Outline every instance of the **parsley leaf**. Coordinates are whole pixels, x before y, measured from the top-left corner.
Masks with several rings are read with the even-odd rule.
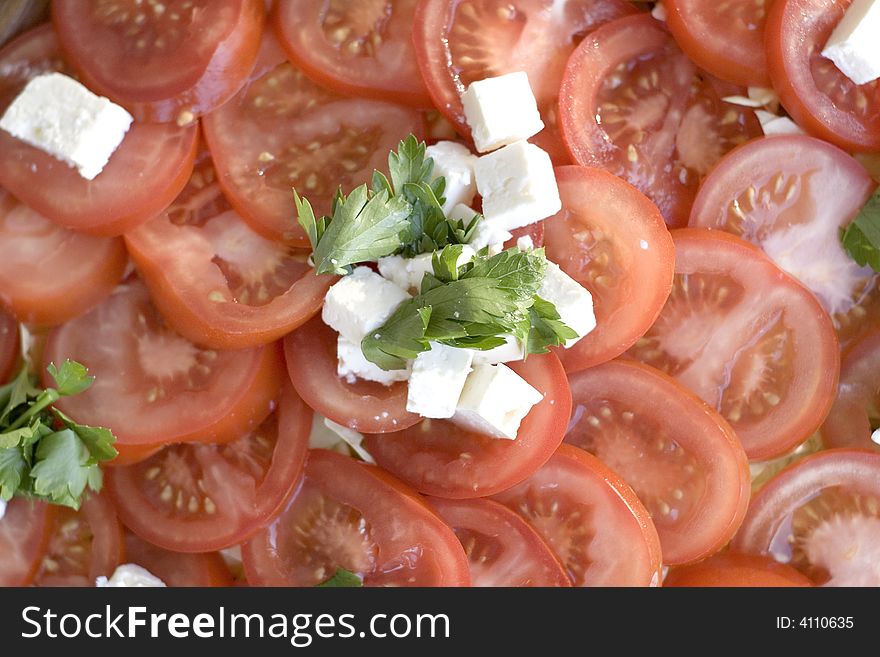
[[[55,381],[56,388],[39,389],[24,367],[13,382],[0,389],[0,499],[7,500],[16,495],[45,501],[78,509],[86,488],[99,492],[102,485],[102,474],[98,464],[116,457],[117,452],[113,446],[115,439],[110,430],[78,424],[52,405],[63,396],[75,395],[87,390],[93,380],[83,365],[67,360],[58,369],[51,363],[47,369]]]
[[[558,312],[553,304],[535,295],[533,305],[530,309],[530,321],[531,327],[527,338],[526,353],[545,353],[549,351],[548,347],[563,345],[566,340],[578,337],[578,333],[562,322]]]
[[[874,270],[880,272],[880,189],[878,189],[869,200],[856,217],[842,232],[841,237],[842,245],[846,251],[855,262],[862,266],[868,265]]]
[[[317,587],[333,588],[334,587],[363,587],[363,581],[360,576],[350,571],[341,568],[337,568],[333,576],[316,586]]]

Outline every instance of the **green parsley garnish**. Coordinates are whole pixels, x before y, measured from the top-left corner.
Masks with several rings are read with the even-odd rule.
[[[338,567],[333,576],[321,583],[316,585],[316,587],[324,587],[328,588],[339,587],[363,587],[363,580],[357,574]]]
[[[430,349],[429,342],[434,341],[454,347],[487,350],[504,344],[504,335],[512,335],[526,344],[526,353],[544,353],[548,347],[563,344],[566,339],[578,337],[573,330],[561,322],[554,306],[536,295],[544,276],[547,262],[543,249],[523,251],[513,247],[490,258],[483,249],[474,260],[459,267],[454,266],[462,246],[452,245],[435,254],[433,260],[433,275],[425,274],[419,295],[403,303],[382,326],[364,338],[360,346],[366,358],[384,370],[403,369],[407,361]]]
[[[880,189],[878,189],[869,200],[856,217],[841,233],[841,240],[844,248],[853,260],[862,266],[868,265],[876,271],[880,273]]]
[[[316,217],[311,204],[294,190],[294,198],[299,224],[304,228],[312,246],[316,273],[348,274],[354,264],[377,260],[388,255],[402,254],[408,257],[437,250],[451,244],[466,244],[481,218],[478,214],[470,222],[448,220],[442,210],[445,181],[442,176],[432,180],[433,160],[425,157],[426,145],[411,135],[400,143],[397,151],[389,155],[390,180],[382,172],[374,171],[370,187],[362,184],[346,196],[339,190],[334,199],[330,216]]]
[[[25,366],[14,381],[0,388],[0,498],[6,501],[17,495],[78,509],[86,487],[98,493],[102,486],[102,473],[97,463],[115,458],[117,452],[113,446],[115,438],[109,430],[78,424],[52,405],[62,397],[76,395],[86,390],[94,382],[83,365],[67,359],[58,369],[51,363],[47,369],[55,382],[56,388],[39,389]]]

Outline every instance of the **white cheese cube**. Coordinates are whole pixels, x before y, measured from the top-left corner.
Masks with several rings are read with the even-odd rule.
[[[756,110],[755,114],[758,118],[765,135],[794,134],[805,134],[803,130],[795,123],[791,119],[761,110]]]
[[[101,172],[123,139],[134,119],[126,110],[107,99],[96,95],[74,79],[59,73],[48,73],[33,78],[7,109],[0,121],[1,129],[77,169],[82,178],[92,180]]]
[[[431,349],[418,355],[413,364],[412,373],[409,383],[406,410],[430,418],[449,418],[453,416],[467,378],[470,373],[474,352],[468,349],[451,347],[437,343],[431,343]]]
[[[503,75],[473,82],[461,97],[465,117],[472,131],[473,140],[478,151],[484,153],[535,135],[544,128],[526,72],[514,72]]]
[[[447,218],[454,222],[462,221],[464,226],[468,227],[478,213],[466,204],[456,204],[447,214]]]
[[[453,207],[459,204],[467,205],[472,202],[476,192],[476,186],[473,169],[477,158],[468,148],[461,144],[449,141],[442,141],[426,148],[426,156],[432,158],[434,163],[432,178],[443,176],[445,180],[445,185],[443,211],[448,216]]]
[[[469,430],[497,438],[515,439],[521,423],[533,406],[542,400],[543,395],[506,365],[475,365],[473,371],[467,378],[452,421]]]
[[[552,163],[548,154],[537,146],[524,141],[519,141],[478,159],[475,168],[477,188],[483,199],[483,214],[486,220],[503,230],[510,231],[539,221],[560,212],[562,206]]]
[[[389,256],[379,259],[378,266],[381,275],[400,287],[410,292],[417,294],[420,289],[425,273],[433,273],[432,253],[424,253],[411,258],[405,258],[399,255]],[[457,261],[459,267],[473,259],[475,251],[471,246],[465,245]]]
[[[880,0],[853,0],[840,22],[836,26],[823,50],[822,55],[832,60],[839,70],[857,85],[865,84],[880,77]]]
[[[407,380],[410,375],[411,365],[405,369],[393,370],[384,370],[365,358],[359,342],[352,342],[340,334],[337,343],[337,354],[338,360],[337,375],[350,383],[354,383],[358,378],[383,384],[389,386],[396,382]]]
[[[325,297],[322,313],[322,320],[328,325],[350,341],[359,344],[369,332],[381,326],[403,301],[410,297],[406,291],[367,267],[358,267],[350,274],[343,277],[331,287]]]
[[[516,246],[521,251],[529,251],[534,249],[534,243],[531,236],[527,235],[523,235],[517,239]]]
[[[488,246],[490,256],[499,253],[503,248],[504,243],[511,239],[512,235],[510,232],[498,227],[497,225],[484,219],[476,228],[469,244],[473,248],[478,251]]]
[[[109,579],[103,576],[99,576],[96,580],[96,587],[165,587],[166,585],[163,581],[144,568],[135,564],[124,564],[117,567],[113,574]]]
[[[4,500],[0,499],[0,519],[1,521],[5,514],[7,506],[7,502]]]
[[[474,350],[473,364],[495,364],[523,360],[525,357],[525,349],[523,343],[511,335],[505,336],[505,344],[493,348],[488,350]]]
[[[576,281],[563,272],[557,264],[548,261],[545,276],[538,291],[539,297],[554,304],[563,322],[577,333],[578,337],[566,341],[565,347],[569,348],[594,329],[596,325],[591,294]]]

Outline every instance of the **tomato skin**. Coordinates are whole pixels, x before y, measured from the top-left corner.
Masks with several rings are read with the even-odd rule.
[[[7,503],[6,513],[0,521],[0,550],[4,556],[0,563],[0,587],[26,586],[30,584],[39,568],[48,545],[51,531],[54,521],[55,507],[46,503],[14,498]]]
[[[19,331],[18,324],[13,316],[0,309],[0,384],[4,383],[12,377],[14,370],[19,358]]]
[[[813,583],[796,570],[786,565],[766,557],[728,552],[713,556],[699,563],[673,568],[664,580],[663,587],[813,587]]]
[[[168,551],[153,545],[131,533],[127,532],[125,536],[126,562],[139,565],[157,577],[170,587],[223,587],[233,585],[232,577],[221,555],[217,552],[187,554]]]
[[[194,41],[221,18],[229,31],[220,40],[191,49],[184,57],[200,58],[200,70],[189,70],[183,66],[175,66],[164,53],[157,56],[158,62],[140,62],[143,52],[129,52],[131,36],[118,34],[124,28],[95,24],[95,16],[68,2],[52,2],[52,20],[63,51],[89,88],[120,103],[139,121],[188,123],[197,116],[207,113],[220,106],[236,93],[252,69],[258,52],[264,17],[264,3],[259,0],[242,0],[218,2],[201,2],[195,10],[194,25],[187,25],[188,38],[183,43]],[[180,77],[162,84],[150,79],[150,73],[162,69],[178,69]],[[212,20],[209,13],[235,11],[235,21],[215,14]],[[154,27],[158,32],[165,28],[176,29],[175,25]],[[169,12],[181,10],[172,3],[168,7]],[[133,77],[130,67],[140,71],[141,75]]]
[[[850,151],[880,151],[880,84],[876,81],[857,87],[828,60],[818,54],[852,0],[776,0],[767,18],[765,46],[770,77],[783,105],[796,123],[814,135]],[[817,83],[816,74],[825,76],[824,82],[836,86],[835,96],[831,96]],[[828,67],[825,73],[818,70],[820,66]],[[857,110],[864,116],[855,116]]]
[[[871,420],[875,416],[877,400],[880,395],[880,377],[878,377],[878,359],[880,359],[880,330],[875,329],[850,347],[844,354],[842,363],[838,392],[833,405],[821,429],[822,438],[829,447],[840,448],[860,448],[876,450],[880,448],[872,439],[873,430]]]
[[[507,489],[530,476],[550,458],[563,439],[571,409],[571,393],[561,364],[553,353],[529,355],[528,360],[506,364],[545,396],[543,400],[533,407],[522,423],[515,440],[496,439],[462,429],[445,420],[425,420],[406,429],[384,434],[365,435],[364,445],[381,466],[421,493],[443,498],[462,499],[487,496]]]
[[[467,558],[454,534],[415,492],[381,469],[326,450],[309,450],[303,482],[279,517],[241,547],[247,582],[257,586],[312,586],[329,578],[337,567],[345,567],[361,576],[365,585],[468,586],[470,582]],[[309,551],[297,546],[288,549],[281,534],[287,524],[297,517],[298,503],[309,504],[316,495],[322,508],[327,503],[337,505],[345,515],[359,515],[364,519],[368,541],[379,540],[376,551],[379,558],[387,560],[384,564],[374,564],[371,571],[359,571],[349,563],[307,565],[296,561],[309,556]],[[403,550],[419,557],[416,562],[410,558],[402,569],[397,556]],[[362,554],[356,554],[357,546],[348,545],[347,558],[357,560]],[[396,565],[388,572],[376,570],[389,562]],[[317,545],[313,549],[332,549],[339,546]],[[325,575],[316,575],[315,568],[319,566]],[[426,537],[433,538],[434,543],[424,543]]]
[[[554,350],[568,372],[574,372],[603,363],[622,354],[650,327],[660,313],[672,287],[674,271],[674,246],[661,214],[650,200],[629,184],[604,170],[587,167],[568,166],[555,169],[564,210],[544,222],[547,257],[591,292],[597,321],[597,327],[570,348]]]

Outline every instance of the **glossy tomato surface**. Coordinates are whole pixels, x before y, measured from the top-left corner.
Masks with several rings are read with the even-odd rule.
[[[672,569],[663,582],[664,587],[808,587],[813,586],[811,581],[795,569],[767,557],[726,552],[695,564]]]
[[[0,551],[3,555],[0,565],[0,586],[26,586],[30,584],[40,565],[49,543],[55,508],[49,504],[21,499],[13,499],[8,502],[4,515],[0,520]]]

